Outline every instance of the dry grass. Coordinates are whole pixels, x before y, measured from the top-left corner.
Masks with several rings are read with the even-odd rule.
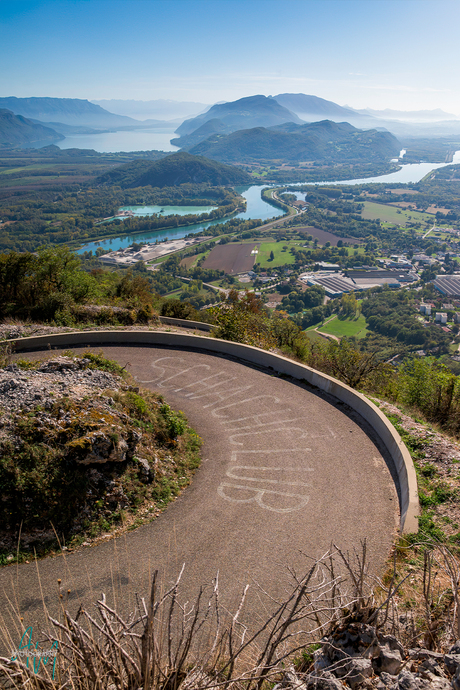
[[[253,629],[247,606],[248,584],[244,589],[235,610],[230,612],[221,605],[218,576],[209,586],[201,587],[194,602],[184,601],[181,595],[181,579],[184,569],[168,591],[164,592],[155,572],[149,599],[134,595],[135,607],[131,614],[124,617],[108,604],[104,594],[91,611],[81,606],[74,618],[66,608],[65,595],[61,593],[60,616],[50,619],[55,631],[39,645],[42,650],[57,649],[56,661],[50,656],[46,665],[33,668],[32,657],[16,656],[0,658],[0,683],[9,683],[11,688],[29,688],[33,690],[59,690],[65,688],[78,690],[151,690],[202,689],[223,686],[256,690],[279,674],[285,660],[319,639],[349,612],[362,620],[373,622],[388,605],[384,596],[381,608],[377,609],[373,589],[375,582],[369,577],[365,544],[361,553],[350,557],[334,547],[319,559],[307,559],[308,569],[300,579],[292,572],[293,586],[283,601],[277,601],[256,585],[258,596],[269,611],[264,621]],[[18,641],[26,631],[23,648],[30,636],[21,620],[2,624],[3,641],[9,649],[17,650]]]

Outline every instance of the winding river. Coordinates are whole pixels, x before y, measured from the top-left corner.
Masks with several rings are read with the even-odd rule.
[[[170,228],[126,235],[122,234],[118,237],[88,243],[76,252],[79,253],[92,250],[94,253],[98,247],[112,251],[129,246],[134,242],[151,242],[176,239],[182,238],[191,233],[198,234],[203,232],[209,227],[223,222],[227,219],[211,221],[206,221],[180,228]],[[410,164],[404,165],[396,172],[381,176],[351,180],[331,181],[323,181],[311,184],[326,185],[341,184],[353,185],[369,183],[414,183],[419,181],[432,170],[452,164],[460,164],[460,150],[454,154],[452,163],[443,163],[439,164],[429,163]],[[283,215],[282,211],[263,200],[261,196],[261,190],[268,185],[254,185],[235,188],[246,199],[247,207],[245,211],[233,217],[237,218],[266,220]],[[145,216],[158,212],[158,207],[145,207]],[[164,207],[166,215],[168,207]],[[302,182],[297,185],[306,184]]]

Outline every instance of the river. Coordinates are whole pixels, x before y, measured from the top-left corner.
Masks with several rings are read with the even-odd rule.
[[[166,239],[179,239],[191,233],[198,234],[205,231],[210,226],[223,222],[227,219],[222,219],[215,221],[208,221],[181,228],[172,228],[165,230],[158,230],[127,235],[122,234],[118,237],[89,243],[83,246],[77,253],[91,250],[95,252],[98,247],[110,250],[115,250],[126,247],[135,242],[149,242],[162,241]],[[414,183],[419,181],[432,170],[452,164],[460,164],[460,150],[453,155],[453,162],[449,164],[442,164],[424,163],[403,165],[399,171],[378,177],[365,178],[343,181],[324,181],[310,184],[326,185],[341,184],[355,185],[373,182],[389,183],[391,182]],[[247,210],[233,217],[247,219],[254,219],[258,218],[263,221],[282,215],[282,211],[262,200],[260,191],[268,185],[255,185],[248,187],[236,187],[236,189],[247,201]],[[301,192],[296,194],[299,199],[304,198]],[[164,207],[166,213],[168,207]]]
[[[113,251],[129,246],[134,242],[160,242],[166,239],[180,239],[191,233],[198,234],[204,231],[210,226],[226,222],[227,218],[213,221],[206,221],[180,228],[171,228],[164,230],[157,230],[127,235],[122,234],[118,237],[89,243],[75,252],[80,253],[87,251],[95,251],[99,247]],[[246,210],[231,217],[246,219],[258,218],[263,221],[283,215],[282,210],[270,205],[261,199],[261,190],[265,187],[261,185],[254,185],[252,186],[236,187],[236,191],[246,199],[247,203]],[[165,216],[170,207],[164,206]],[[122,207],[127,209],[135,207]],[[154,209],[159,207],[150,207]]]
[[[430,163],[408,164],[402,166],[398,171],[384,175],[372,177],[348,180],[332,181],[323,181],[310,184],[329,185],[337,184],[348,185],[353,185],[371,183],[414,183],[419,181],[432,170],[454,164],[460,164],[460,151],[456,151],[453,156],[452,163],[438,163],[440,164]],[[305,183],[295,183],[298,184],[307,184]]]

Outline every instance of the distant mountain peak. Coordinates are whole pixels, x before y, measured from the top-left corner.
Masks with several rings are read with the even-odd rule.
[[[221,131],[227,134],[238,130],[256,127],[268,127],[286,122],[294,122],[301,125],[302,121],[297,115],[280,104],[276,99],[259,94],[251,96],[244,97],[235,101],[218,104],[214,104],[207,112],[186,121],[181,124],[176,131],[182,137],[193,134],[195,140],[202,140],[207,137],[204,131],[202,136],[197,132],[205,123],[211,120],[218,120],[221,124]],[[178,145],[183,145],[180,139]]]
[[[358,119],[361,117],[357,112],[349,108],[338,105],[338,104],[316,96],[299,93],[295,94],[291,93],[284,93],[274,97],[277,102],[295,113],[300,117],[307,120],[314,121],[327,119],[335,121],[348,121],[353,118]]]
[[[21,115],[17,115],[8,109],[0,108],[0,146],[5,147],[12,147],[32,143],[44,141],[55,141],[65,138],[51,128],[33,122],[29,119]]]
[[[131,118],[117,115],[109,112],[85,99],[38,97],[21,98],[13,97],[0,98],[0,108],[6,108],[18,115],[44,122],[57,122],[77,126],[82,125],[102,129],[110,127],[135,125],[139,123]]]

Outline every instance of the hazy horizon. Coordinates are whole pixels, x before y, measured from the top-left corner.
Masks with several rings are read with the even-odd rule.
[[[0,77],[0,96],[82,98],[90,100],[174,100],[211,104],[258,94],[305,93],[357,109],[433,110],[438,108],[460,116],[460,95],[457,78],[460,49],[445,27],[456,26],[460,17],[460,4],[454,0],[288,0],[282,3],[275,0],[64,0],[4,0],[0,5],[0,21],[3,29],[0,47],[1,64],[8,65]]]

